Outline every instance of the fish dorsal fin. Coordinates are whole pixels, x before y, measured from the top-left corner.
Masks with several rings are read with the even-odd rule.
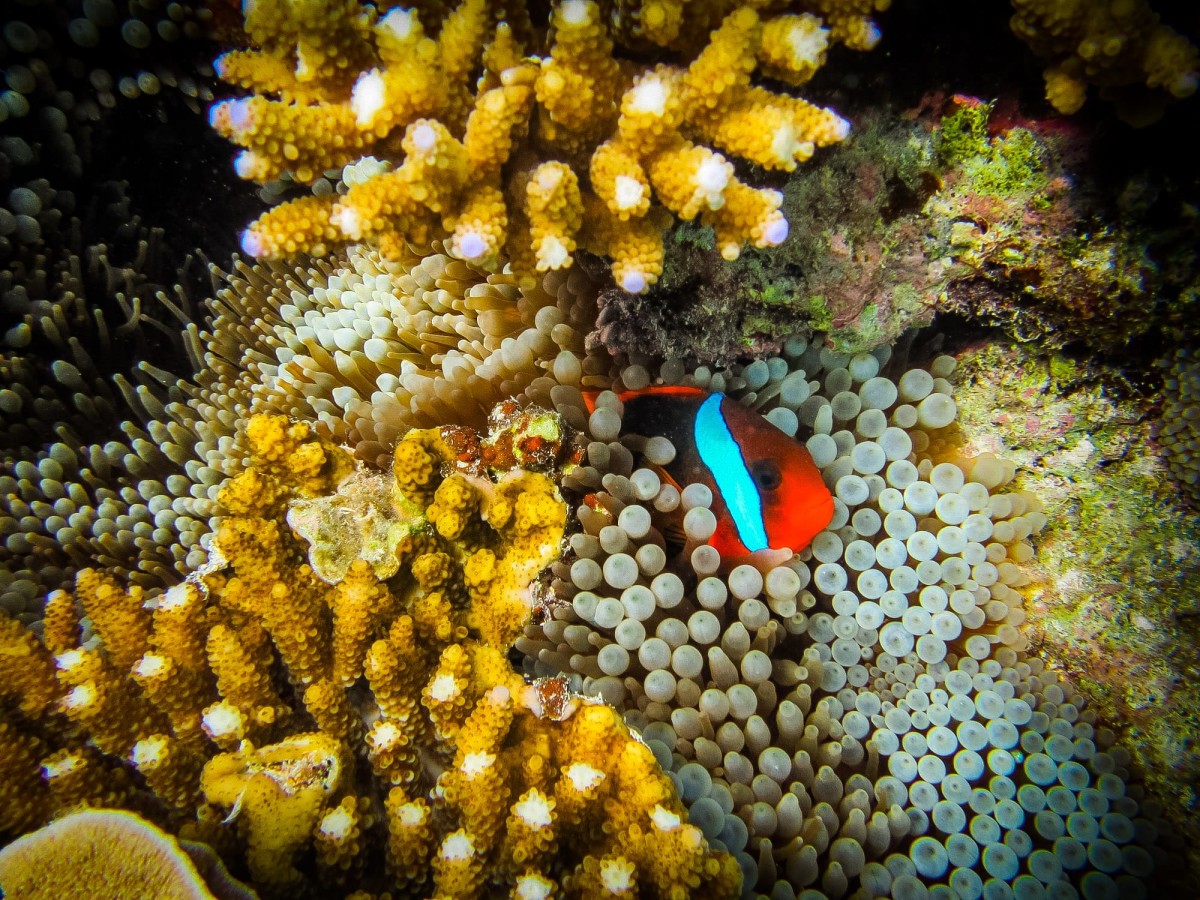
[[[658,385],[636,390],[629,390],[621,392],[617,396],[623,402],[627,402],[631,399],[642,396],[698,396],[706,394],[705,390],[695,386],[681,385]]]

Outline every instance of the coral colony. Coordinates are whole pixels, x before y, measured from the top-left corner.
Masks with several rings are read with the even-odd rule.
[[[1025,617],[1040,533],[1053,526],[1039,495],[1018,485],[1014,462],[965,446],[957,400],[965,382],[956,357],[892,344],[901,327],[855,331],[858,316],[775,336],[739,360],[610,351],[593,333],[614,292],[653,298],[680,222],[703,228],[717,266],[780,247],[790,230],[781,180],[850,135],[851,122],[796,95],[836,47],[871,51],[890,0],[552,2],[537,21],[526,3],[483,0],[374,5],[354,0],[253,0],[238,21],[225,4],[172,5],[125,19],[112,0],[86,0],[70,21],[69,42],[87,50],[116,32],[134,52],[214,33],[226,44],[213,69],[234,94],[209,106],[210,126],[240,148],[235,170],[273,204],[240,234],[243,259],[221,276],[202,326],[162,290],[155,300],[187,322],[181,340],[197,371],[184,379],[144,362],[135,378],[102,379],[88,347],[113,348],[103,314],[88,312],[83,272],[117,271],[106,252],[58,245],[29,265],[75,200],[44,181],[13,189],[0,216],[7,310],[20,314],[0,357],[5,438],[0,488],[0,889],[24,897],[190,897],[389,897],[1140,898],[1167,856],[1161,808],[1146,796],[1130,754],[1078,690],[1034,653]],[[1013,0],[1012,31],[1045,61],[1046,99],[1063,114],[1079,110],[1091,85],[1178,100],[1196,91],[1198,51],[1141,1]],[[936,152],[960,168],[936,199],[960,226],[951,244],[990,260],[970,214],[997,179],[1033,183],[1047,205],[1057,189],[1029,131],[988,135],[989,105],[964,104],[944,121]],[[0,139],[6,172],[43,152],[74,160],[73,123],[116,103],[107,70],[67,104],[73,68],[10,64],[0,112],[19,120],[41,103],[44,140]],[[1165,361],[1163,457],[1187,492],[1197,493],[1197,355],[1186,347]],[[115,85],[126,98],[177,88],[189,100],[213,98],[182,75],[135,71]],[[3,27],[4,51],[21,60],[65,38],[14,20]],[[136,332],[146,279],[135,265],[110,278]],[[44,386],[21,350],[40,341],[59,349]],[[131,412],[116,436],[83,439],[120,408]],[[1044,205],[1002,211],[1026,226]]]

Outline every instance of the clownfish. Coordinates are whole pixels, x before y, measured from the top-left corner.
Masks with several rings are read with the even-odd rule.
[[[711,509],[717,520],[716,530],[709,542],[726,559],[745,557],[763,550],[801,551],[833,520],[834,500],[807,448],[760,415],[721,393],[711,393],[695,387],[661,386],[617,394],[624,405],[622,430],[646,436],[666,436],[677,450],[674,459],[660,470],[677,488],[695,482],[706,484],[713,494]],[[589,411],[594,410],[596,393],[584,394]]]

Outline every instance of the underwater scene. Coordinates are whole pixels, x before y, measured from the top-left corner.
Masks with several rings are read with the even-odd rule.
[[[0,896],[14,900],[509,898],[1105,900],[1200,896],[1200,3],[1172,0],[0,0]]]

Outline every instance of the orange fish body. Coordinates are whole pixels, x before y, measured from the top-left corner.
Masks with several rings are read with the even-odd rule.
[[[802,551],[833,519],[833,499],[807,449],[756,412],[723,395],[691,387],[671,386],[622,393],[619,397],[624,404],[623,431],[669,438],[676,449],[675,459],[663,468],[678,485],[699,482],[709,487],[713,495],[712,509],[718,524],[709,543],[726,559],[741,558],[765,549]]]

